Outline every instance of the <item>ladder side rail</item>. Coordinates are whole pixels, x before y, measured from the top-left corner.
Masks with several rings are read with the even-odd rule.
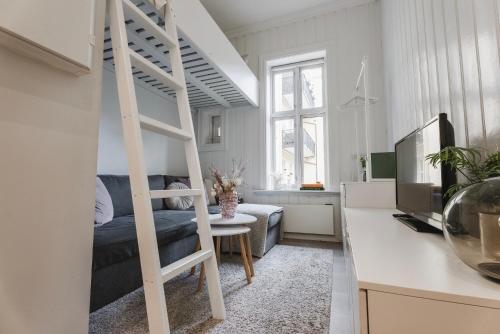
[[[115,65],[124,139],[127,153],[131,186],[139,249],[149,327],[152,334],[170,334],[167,310],[160,265],[156,234],[152,210],[152,206],[147,175],[147,170],[143,153],[143,146],[136,96],[129,55],[122,0],[109,0],[109,15],[113,49],[115,60]]]
[[[181,126],[182,130],[186,131],[193,134],[193,139],[184,143],[189,175],[192,187],[199,189],[204,189],[197,146],[194,136],[194,129],[188,95],[186,88],[175,91],[176,94]],[[204,262],[207,274],[207,282],[213,318],[224,320],[226,313],[220,283],[217,261],[215,256],[212,256]],[[172,73],[175,78],[180,81],[185,82],[185,78],[180,49],[178,43],[178,36],[174,13],[172,4],[172,0],[167,0],[164,8],[165,26],[165,30],[176,42],[178,46],[170,51]],[[214,251],[214,246],[212,238],[206,199],[206,196],[197,196],[194,201],[201,249]]]

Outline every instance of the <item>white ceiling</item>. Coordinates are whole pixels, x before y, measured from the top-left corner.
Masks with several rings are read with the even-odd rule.
[[[205,7],[223,31],[227,31],[246,26],[256,23],[297,13],[307,9],[338,3],[342,0],[200,0]]]

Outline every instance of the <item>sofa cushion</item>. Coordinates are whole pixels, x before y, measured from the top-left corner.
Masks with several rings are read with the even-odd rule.
[[[110,222],[94,229],[93,262],[93,270],[95,271],[112,264],[120,262],[139,255],[134,217],[131,215],[118,217]],[[153,213],[154,217],[157,241],[159,246],[185,238],[192,235],[196,234],[197,226],[190,220],[195,217],[194,211],[160,210]]]
[[[133,208],[130,183],[128,175],[101,175],[99,177],[106,187],[111,197],[113,203],[114,215],[115,218],[133,214]],[[165,189],[165,180],[163,176],[159,175],[154,175],[152,176],[148,176],[149,185],[152,190],[161,190]],[[162,199],[152,199],[153,210],[160,210],[164,208]]]
[[[128,215],[133,214],[133,208],[132,201],[130,184],[128,175],[100,175],[99,177],[102,181],[106,187],[111,197],[113,203],[114,213],[114,217],[119,217]]]
[[[165,178],[165,188],[167,188],[171,183],[178,182],[185,184],[188,188],[191,188],[190,180],[189,177],[185,176],[176,176],[166,175]]]
[[[151,190],[162,190],[166,189],[165,181],[165,177],[162,175],[151,175],[153,176],[148,176],[149,186]],[[154,199],[153,198],[152,203],[153,210],[161,210],[166,209],[165,207],[162,199]]]

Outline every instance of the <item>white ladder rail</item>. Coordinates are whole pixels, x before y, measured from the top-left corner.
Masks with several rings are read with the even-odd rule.
[[[216,257],[212,256],[205,261],[205,266],[207,283],[213,317],[216,319],[225,319],[226,314],[221,289],[218,267]],[[168,35],[172,37],[176,42],[178,47],[174,48],[170,51],[172,72],[173,76],[182,82],[185,82],[185,78],[180,49],[178,43],[178,36],[176,27],[174,11],[171,0],[168,0],[164,8],[165,28]],[[204,250],[214,250],[206,199],[206,196],[196,196],[194,199],[201,249]],[[196,141],[192,140],[184,142],[188,169],[192,188],[204,189],[204,187]],[[194,134],[194,129],[187,90],[183,89],[176,92],[181,128],[185,131]]]
[[[203,190],[199,189],[180,189],[176,190],[156,190],[150,191],[151,197],[153,199],[161,199],[174,197],[189,196],[202,196],[203,194]]]
[[[166,282],[182,273],[183,272],[202,262],[206,260],[214,255],[214,251],[208,250],[200,250],[163,268],[162,269],[162,277],[164,282]]]
[[[160,134],[164,135],[181,140],[187,141],[193,139],[192,135],[187,132],[183,130],[169,125],[161,122],[149,117],[143,115],[139,115],[139,117],[141,128]]]
[[[122,0],[109,0],[109,16],[115,64],[124,138],[128,159],[131,189],[133,194],[133,203],[136,222],[142,222],[136,225],[145,295],[148,320],[151,333],[169,333],[169,325],[158,251],[157,246],[157,241],[148,182],[146,165],[144,160],[142,136],[139,121],[135,91],[124,21],[124,12]]]
[[[124,15],[130,18],[139,25],[143,27],[143,29],[147,30],[150,34],[154,36],[156,40],[161,42],[169,49],[175,48],[176,46],[175,40],[172,35],[168,35],[166,31],[162,29],[142,11],[133,3],[129,0],[123,0]]]
[[[210,227],[203,182],[196,143],[179,45],[176,26],[170,0],[165,7],[165,32],[159,27],[137,8],[132,8],[130,0],[108,0],[108,6],[111,33],[124,138],[128,159],[130,179],[144,287],[149,328],[151,334],[166,334],[170,333],[163,283],[200,262],[205,262],[210,300],[213,317],[217,319],[225,319],[225,310]],[[156,198],[166,198],[175,196],[194,196],[201,250],[161,269],[151,199]],[[184,141],[188,170],[193,189],[181,190],[150,190],[147,175],[147,170],[145,162],[141,128]],[[154,76],[159,76],[173,84],[176,91],[181,127],[180,129],[139,114],[131,65],[138,65]],[[155,27],[162,31],[162,36],[169,39],[172,75],[165,76],[161,69],[129,48],[125,20],[125,10],[142,20],[151,21],[144,24]]]

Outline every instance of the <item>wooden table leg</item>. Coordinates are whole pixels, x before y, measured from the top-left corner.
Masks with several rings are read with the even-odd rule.
[[[250,270],[252,278],[254,275],[253,260],[251,247],[249,233],[246,233],[246,252],[248,260]]]
[[[242,234],[239,235],[240,246],[241,256],[245,271],[246,274],[247,282],[250,284],[252,281],[250,268],[248,263],[248,259],[246,253],[246,249],[244,239],[244,235]]]
[[[232,244],[232,236],[229,236],[229,254],[232,258],[233,253]]]
[[[202,289],[204,285],[205,277],[205,267],[203,262],[201,265],[201,267],[200,272],[198,285],[197,292],[200,292]]]
[[[220,265],[221,259],[221,238],[222,237],[218,236],[216,238],[216,256],[218,264]]]
[[[200,250],[201,248],[200,241],[199,237],[196,243],[195,249],[195,253],[196,252]],[[191,268],[190,275],[194,275],[196,268],[196,266],[194,266]]]

